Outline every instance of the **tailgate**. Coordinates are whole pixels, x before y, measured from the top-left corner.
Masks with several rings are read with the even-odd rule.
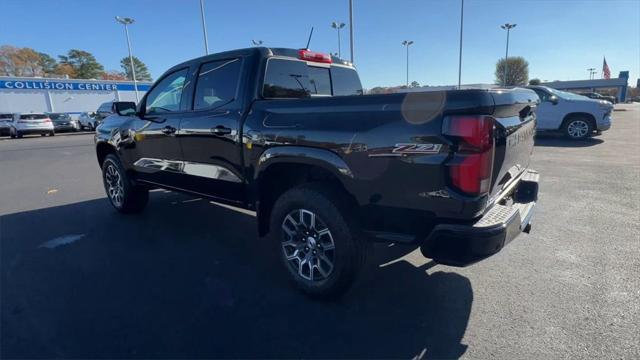
[[[489,203],[492,203],[503,195],[503,191],[507,189],[528,168],[534,144],[534,138],[536,129],[535,110],[538,100],[537,95],[531,90],[520,88],[513,89],[498,89],[490,91],[495,103],[493,116],[496,120],[495,147],[494,163]]]

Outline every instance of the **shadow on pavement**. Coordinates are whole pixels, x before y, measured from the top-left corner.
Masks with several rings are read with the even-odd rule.
[[[537,134],[535,140],[535,146],[550,147],[589,147],[601,144],[604,140],[597,138],[592,137],[581,140],[572,140],[565,138],[561,135],[555,134]]]
[[[432,262],[418,268],[404,260],[379,266],[412,250],[407,248],[378,246],[373,257],[373,265],[366,269],[354,288],[342,298],[333,302],[313,301],[292,289],[280,268],[272,246],[256,237],[254,218],[199,200],[172,193],[153,192],[148,209],[141,215],[123,216],[115,213],[104,199],[0,216],[1,304],[1,357],[136,358],[240,357],[245,358],[407,358],[421,355],[425,358],[456,358],[467,350],[461,342],[468,323],[473,297],[470,281],[461,275],[432,269]]]

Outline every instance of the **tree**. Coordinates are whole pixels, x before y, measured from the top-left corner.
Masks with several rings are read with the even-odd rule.
[[[90,53],[82,50],[72,49],[65,55],[59,55],[60,64],[66,64],[71,66],[75,73],[75,78],[88,79],[97,79],[104,71],[104,67],[98,63],[94,56]]]
[[[132,57],[136,76],[136,80],[147,81],[151,81],[152,79],[148,69],[146,65],[140,60],[134,56]],[[124,57],[120,62],[122,68],[127,79],[133,80],[133,75],[131,71],[131,63],[129,57]]]
[[[420,87],[420,86],[419,82],[416,81],[412,81],[410,85],[411,88],[415,88]]]
[[[72,65],[65,63],[60,63],[56,66],[55,73],[57,75],[59,75],[68,78],[76,78],[76,72]]]
[[[541,84],[541,80],[537,78],[536,78],[529,80],[529,85],[539,85]]]
[[[116,70],[110,70],[105,72],[99,77],[103,80],[117,80],[121,81],[123,80],[127,80],[125,74]]]
[[[40,68],[41,68],[44,76],[48,75],[53,74],[56,72],[57,63],[55,59],[48,55],[49,54],[39,52],[38,54],[40,58],[39,63]]]
[[[507,66],[507,77],[506,82],[504,81],[505,59],[501,59],[496,63],[495,76],[495,83],[499,85],[510,86],[523,86],[527,84],[528,80],[528,62],[522,57],[509,57],[506,62]]]
[[[40,57],[38,53],[32,49],[28,48],[18,48],[6,45],[0,48],[0,74],[10,76],[42,76],[42,69],[39,63]]]

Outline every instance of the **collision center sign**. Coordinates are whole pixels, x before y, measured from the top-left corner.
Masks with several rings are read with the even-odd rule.
[[[0,80],[0,89],[23,90],[51,90],[74,91],[130,91],[134,90],[134,85],[125,83],[112,83],[74,82],[54,81],[32,80]],[[148,91],[149,85],[143,84],[138,84],[138,91]]]

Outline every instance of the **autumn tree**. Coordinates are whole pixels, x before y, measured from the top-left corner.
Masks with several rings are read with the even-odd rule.
[[[140,60],[134,56],[132,57],[136,76],[136,80],[147,81],[151,81],[152,79],[148,69],[146,65]],[[133,74],[131,70],[131,62],[129,57],[124,57],[126,58],[121,59],[120,63],[125,75],[128,80],[133,80]]]
[[[499,85],[508,86],[523,86],[527,84],[529,75],[528,62],[522,57],[509,57],[505,62],[504,58],[499,60],[496,64],[495,73],[495,83]],[[505,65],[507,75],[505,80]]]
[[[104,67],[98,63],[94,56],[90,53],[82,50],[72,49],[65,55],[59,55],[60,64],[68,65],[73,68],[76,78],[87,79],[94,79],[99,78],[104,71]]]
[[[1,47],[0,48],[0,74],[8,76],[42,76],[43,74],[42,68],[40,64],[40,55],[35,50],[28,48],[18,48],[6,45]]]
[[[110,70],[105,72],[99,77],[103,80],[114,80],[118,81],[127,80],[125,74],[116,70]]]

